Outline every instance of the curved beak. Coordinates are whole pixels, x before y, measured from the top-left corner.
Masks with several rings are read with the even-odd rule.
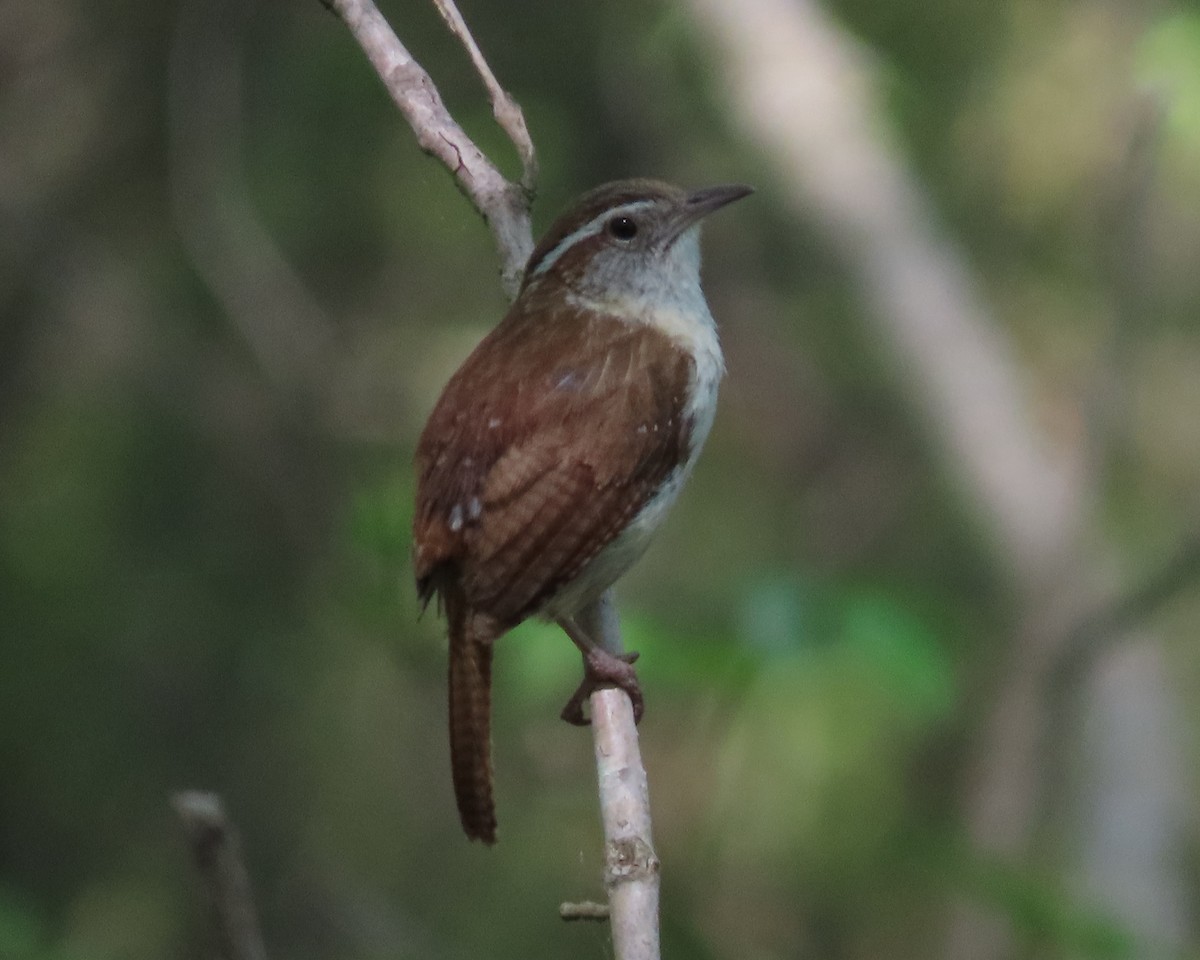
[[[724,184],[700,189],[689,193],[675,215],[670,230],[670,240],[672,241],[704,217],[718,209],[754,193],[754,188],[741,184]]]

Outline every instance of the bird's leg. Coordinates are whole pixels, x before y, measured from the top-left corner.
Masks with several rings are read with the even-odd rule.
[[[574,725],[585,726],[590,725],[590,719],[584,714],[583,705],[594,691],[603,687],[616,687],[625,691],[629,696],[633,706],[635,722],[640,721],[644,708],[644,701],[636,673],[632,665],[640,655],[635,652],[617,654],[611,653],[595,641],[575,618],[565,617],[558,620],[560,626],[581,652],[583,658],[584,676],[579,686],[561,712],[562,719]]]

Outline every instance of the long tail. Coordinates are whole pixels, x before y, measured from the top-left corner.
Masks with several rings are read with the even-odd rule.
[[[490,724],[492,647],[496,632],[488,618],[474,614],[462,603],[447,597],[447,610],[449,621],[449,723],[452,775],[456,801],[463,829],[468,837],[492,845],[496,839],[496,822],[493,795],[493,776],[490,752]]]

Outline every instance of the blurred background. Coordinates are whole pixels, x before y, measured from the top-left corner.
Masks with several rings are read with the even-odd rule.
[[[641,731],[663,868],[663,953],[672,958],[1199,957],[1200,803],[1196,802],[1200,591],[1200,4],[1070,0],[560,2],[464,3],[463,12],[500,79],[522,104],[540,156],[539,230],[577,193],[609,178],[651,174],[689,185],[745,180],[760,191],[706,227],[706,283],[730,367],[709,448],[669,524],[618,594],[649,705]],[[347,30],[316,1],[7,0],[0,12],[0,958],[191,958],[212,954],[201,889],[167,797],[180,787],[219,790],[240,828],[271,955],[298,958],[611,957],[605,927],[561,924],[559,900],[600,897],[601,848],[589,735],[556,719],[578,678],[578,654],[554,629],[522,627],[498,646],[494,731],[501,842],[488,851],[460,836],[448,776],[442,624],[417,612],[409,561],[413,443],[444,379],[505,309],[491,238],[442,168],[422,154]],[[382,8],[470,133],[511,174],[518,169],[464,56],[425,2],[392,0]]]

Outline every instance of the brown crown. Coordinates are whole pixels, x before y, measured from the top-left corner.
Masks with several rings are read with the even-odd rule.
[[[665,182],[647,178],[638,178],[609,183],[593,189],[577,198],[571,206],[557,218],[538,243],[526,264],[525,277],[529,277],[547,254],[560,244],[566,237],[604,212],[636,201],[661,199],[681,203],[687,195],[684,190]]]

